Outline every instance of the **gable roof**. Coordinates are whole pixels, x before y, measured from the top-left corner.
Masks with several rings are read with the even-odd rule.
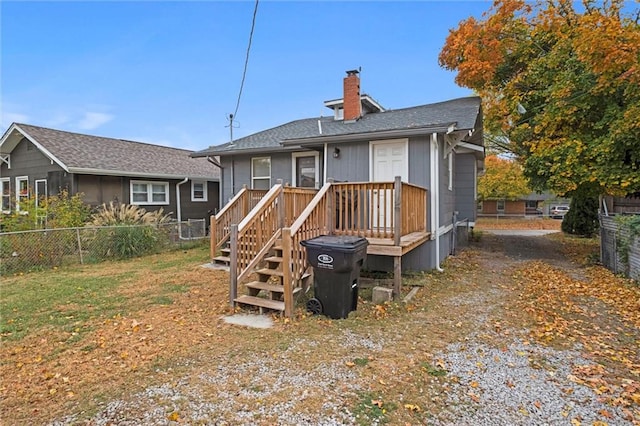
[[[24,137],[35,145],[42,153],[69,173],[125,176],[151,178],[178,179],[190,178],[195,179],[219,180],[219,169],[213,166],[205,159],[194,159],[189,154],[193,151],[132,141],[81,134],[18,123],[13,123],[5,133],[0,141],[0,153],[10,153]]]
[[[328,117],[319,117],[297,120],[238,139],[233,142],[211,147],[191,154],[194,158],[215,155],[228,155],[241,152],[259,152],[280,151],[287,147],[294,149],[301,146],[319,144],[326,142],[344,142],[365,137],[380,137],[409,135],[456,130],[477,130],[480,137],[471,138],[468,142],[482,146],[481,102],[479,97],[466,97],[437,103],[395,110],[389,110],[367,114],[355,122],[346,122]]]

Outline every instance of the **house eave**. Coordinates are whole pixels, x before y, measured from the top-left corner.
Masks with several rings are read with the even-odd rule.
[[[169,179],[173,180],[177,179],[181,180],[187,178],[192,180],[196,180],[219,181],[219,178],[208,176],[195,175],[173,174],[144,173],[116,170],[110,170],[94,168],[70,167],[67,172],[77,174],[97,175],[114,176],[121,176],[142,178]]]
[[[347,142],[365,139],[380,139],[407,136],[415,136],[446,132],[451,124],[444,125],[432,126],[415,128],[380,131],[375,131],[355,133],[335,135],[326,135],[302,138],[287,139],[282,142],[282,146],[290,146],[294,145],[303,146],[315,145],[329,142],[334,143],[343,142]]]
[[[281,145],[268,147],[261,147],[242,149],[244,148],[236,148],[228,150],[218,151],[211,151],[205,150],[193,153],[189,156],[193,158],[199,158],[211,156],[228,156],[235,155],[273,153],[290,152],[294,151],[298,148],[300,148],[299,145],[293,144],[290,146],[285,146]]]

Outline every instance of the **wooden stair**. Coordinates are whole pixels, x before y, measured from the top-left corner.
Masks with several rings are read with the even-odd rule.
[[[229,243],[228,241],[226,246],[220,249],[220,255],[217,256],[212,259],[212,263],[217,266],[229,267],[230,265],[230,252]]]
[[[249,294],[239,296],[233,300],[237,304],[252,306],[257,307],[261,314],[266,309],[283,312],[285,311],[282,261],[283,261],[281,240],[278,240],[272,248],[271,253],[263,259],[262,265],[255,272],[256,280],[244,284]],[[300,293],[310,279],[311,274],[305,274],[302,278],[301,285],[295,287],[293,291],[294,298]]]

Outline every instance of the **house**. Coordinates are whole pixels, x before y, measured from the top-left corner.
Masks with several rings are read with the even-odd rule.
[[[21,199],[35,194],[36,200],[44,196],[54,195],[65,189],[71,194],[82,193],[84,202],[95,206],[112,201],[140,206],[149,211],[162,209],[178,220],[209,218],[209,211],[215,211],[219,206],[219,171],[204,159],[191,158],[187,150],[125,140],[81,134],[13,122],[0,141],[0,188],[2,196],[2,211],[20,210]]]
[[[486,216],[493,217],[518,217],[539,216],[548,217],[552,207],[558,205],[568,206],[571,203],[569,199],[558,197],[548,192],[541,193],[531,193],[521,198],[515,200],[495,199],[486,199],[478,202],[478,217]]]
[[[331,116],[308,118],[294,121],[191,154],[194,158],[219,158],[222,198],[236,200],[245,187],[254,191],[267,191],[280,181],[296,188],[308,188],[317,192],[314,199],[305,199],[300,215],[310,214],[308,219],[298,217],[286,206],[285,228],[291,227],[291,232],[304,228],[306,238],[321,232],[364,236],[369,239],[366,269],[373,271],[393,271],[399,281],[399,271],[422,271],[439,268],[443,259],[452,252],[456,239],[457,224],[473,225],[476,217],[476,184],[478,173],[484,169],[484,153],[481,100],[477,96],[388,111],[369,95],[360,93],[359,71],[348,71],[343,83],[343,97],[325,102],[325,106],[331,110]],[[301,222],[313,217],[319,222],[307,227]],[[252,219],[246,218],[239,225],[241,238],[243,227],[249,225]],[[233,219],[217,232],[227,234]],[[321,204],[326,212],[312,213],[313,209]],[[298,250],[298,241],[294,235],[292,251]],[[295,252],[294,260],[305,254]]]

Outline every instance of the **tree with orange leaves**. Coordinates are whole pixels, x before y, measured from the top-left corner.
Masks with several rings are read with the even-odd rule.
[[[586,0],[580,5],[568,0],[550,0],[534,4],[519,0],[498,0],[480,21],[470,17],[451,30],[439,57],[440,63],[444,68],[457,71],[456,83],[474,89],[483,98],[486,131],[494,135],[504,135],[512,152],[518,157],[533,188],[573,196],[609,194],[623,195],[640,193],[640,41],[639,10],[634,10],[622,0],[599,2]]]
[[[516,200],[523,197],[531,192],[526,179],[523,174],[522,167],[516,162],[512,160],[501,158],[496,155],[488,155],[485,160],[485,173],[478,180],[478,195],[480,200],[494,200],[499,199]]]

